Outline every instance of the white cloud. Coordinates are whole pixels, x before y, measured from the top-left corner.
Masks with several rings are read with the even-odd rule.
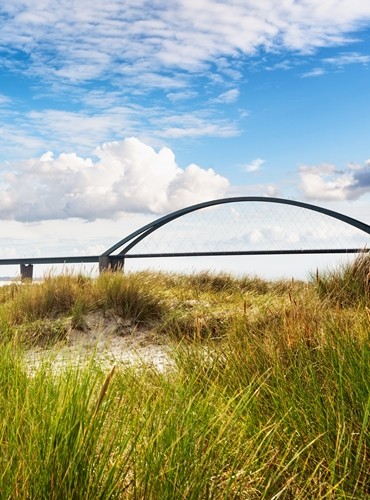
[[[237,89],[232,89],[220,94],[215,100],[214,98],[214,102],[225,103],[234,103],[238,98],[241,92]]]
[[[54,109],[48,109],[32,111],[25,113],[20,110],[15,110],[8,116],[4,117],[4,123],[0,120],[0,147],[2,159],[29,157],[39,154],[46,149],[61,151],[68,149],[77,151],[84,154],[89,153],[100,143],[109,138],[121,137],[125,135],[138,135],[139,125],[139,117],[143,115],[143,110],[134,106],[129,107],[117,106],[93,111],[69,111]]]
[[[3,117],[6,123],[2,124],[0,119],[0,147],[2,159],[19,159],[21,153],[23,158],[37,155],[48,149],[58,152],[68,150],[72,150],[84,155],[90,154],[97,144],[107,141],[117,140],[124,136],[134,136],[156,145],[162,145],[168,139],[208,137],[229,137],[238,135],[240,131],[237,123],[216,116],[211,108],[175,114],[172,108],[168,109],[161,106],[148,107],[143,105],[132,104],[125,106],[113,106],[115,95],[111,99],[106,95],[104,100],[99,92],[94,92],[85,98],[92,107],[95,100],[102,100],[98,108],[78,111],[69,111],[54,109],[37,110],[26,113],[19,111],[12,111],[11,116]]]
[[[9,97],[4,95],[0,94],[0,106],[5,106],[9,105],[11,101]]]
[[[327,72],[322,68],[315,68],[307,72],[300,74],[301,78],[308,78],[321,76],[325,74]]]
[[[163,86],[163,79],[158,77],[159,72],[165,69],[207,73],[210,63],[220,58],[255,54],[259,47],[271,52],[283,48],[294,51],[310,52],[318,47],[334,45],[352,40],[351,33],[370,20],[370,3],[362,0],[308,0],[304,2],[266,0],[259,2],[252,0],[229,0],[222,2],[215,0],[179,0],[171,2],[162,2],[158,0],[139,0],[130,2],[97,0],[93,2],[86,0],[56,2],[52,0],[37,2],[18,0],[3,0],[0,10],[5,20],[1,26],[0,43],[15,50],[23,51],[31,56],[24,64],[28,71],[53,80],[84,81],[109,75],[145,75],[143,64],[152,74],[143,78],[152,86]],[[167,74],[166,87],[173,80],[174,74]]]
[[[306,54],[318,48],[352,41],[354,32],[370,21],[370,4],[361,0],[308,0],[304,1],[242,0],[175,0],[168,2],[157,0],[97,0],[92,1],[54,0],[3,0],[0,4],[0,43],[4,51],[0,63],[4,70],[22,76],[29,85],[30,98],[12,107],[22,111],[16,116],[0,119],[0,125],[5,131],[0,137],[0,150],[9,156],[22,144],[30,144],[27,155],[32,156],[44,148],[59,151],[72,150],[84,155],[96,144],[128,135],[172,138],[195,137],[229,137],[239,133],[238,124],[222,118],[220,109],[212,110],[192,122],[173,123],[157,128],[156,119],[169,117],[168,102],[159,105],[164,94],[183,111],[186,101],[205,94],[205,105],[214,102],[231,103],[237,101],[246,57],[262,53],[285,54],[279,68],[292,68],[292,56],[295,67],[300,53]],[[355,53],[343,53],[338,63],[366,62],[368,56]],[[303,76],[318,76],[323,70],[317,68]],[[47,99],[51,108],[41,110],[41,99]],[[0,96],[0,106],[7,104],[7,96]],[[325,64],[330,67],[331,62],[329,58]],[[37,151],[36,142],[42,146]],[[30,106],[36,110],[29,113]]]
[[[0,146],[2,158],[11,157],[16,157],[18,158],[26,152],[29,154],[36,154],[43,146],[43,141],[33,133],[33,131],[25,129],[16,124],[6,123],[2,125],[0,121]]]
[[[301,78],[308,78],[321,76],[327,73],[328,70],[332,70],[334,66],[338,68],[351,64],[360,64],[367,65],[370,61],[370,56],[357,53],[353,52],[354,53],[343,53],[338,56],[330,58],[326,58],[321,61],[326,67],[316,67],[309,71],[305,72],[301,74]]]
[[[55,158],[52,152],[44,153],[40,158],[27,160],[14,164],[8,164],[0,177],[0,218],[5,219],[13,219],[21,221],[31,221],[76,218],[91,220],[98,218],[113,218],[124,212],[145,213],[164,213],[190,204],[222,196],[229,184],[227,179],[217,174],[211,169],[203,169],[193,163],[184,169],[177,165],[174,154],[169,148],[163,148],[157,152],[151,147],[134,138],[129,138],[119,142],[106,143],[95,151],[98,161],[80,157],[75,154],[62,154]]]
[[[280,197],[282,194],[280,186],[273,184],[248,184],[246,185],[232,185],[228,188],[227,192],[227,196],[231,197],[238,196],[251,196],[274,197]]]
[[[90,149],[94,147],[101,137],[116,134],[123,130],[130,130],[136,119],[137,113],[134,109],[126,107],[116,107],[108,110],[108,112],[97,113],[62,111],[54,109],[48,109],[41,111],[33,111],[27,114],[26,119],[33,125],[37,127],[38,132],[42,136],[47,137],[48,142],[52,147],[52,142],[49,137],[56,137],[61,144],[67,144],[78,147],[82,145]]]
[[[326,74],[328,70],[332,71],[333,67],[340,68],[347,65],[354,64],[359,64],[366,65],[370,63],[370,55],[366,55],[355,52],[349,53],[343,53],[335,57],[327,58],[323,59],[322,62],[325,67],[316,67],[311,70],[301,74],[301,78],[317,77]]]
[[[206,136],[215,137],[230,137],[234,136],[238,134],[238,129],[234,125],[226,123],[225,125],[208,123],[205,127],[200,126],[186,127],[177,126],[179,127],[170,127],[162,131],[161,134],[164,137],[173,138],[175,139],[189,137],[202,137]]]
[[[347,174],[337,174],[334,165],[321,165],[319,166],[303,166],[299,168],[300,176],[300,189],[306,198],[313,200],[341,200],[346,199],[346,190],[351,184],[351,176]]]
[[[366,64],[370,63],[370,55],[366,55],[355,52],[348,53],[343,53],[336,57],[328,58],[324,59],[324,62],[337,66],[342,66],[350,64]]]
[[[277,63],[270,66],[266,66],[266,68],[264,68],[268,71],[281,70],[288,70],[292,69],[293,65],[292,61],[288,60],[284,60],[282,61]]]
[[[194,91],[186,90],[188,91],[169,92],[167,95],[168,100],[169,99],[173,102],[182,101],[195,98],[198,96],[198,93]]]
[[[258,158],[247,164],[242,167],[244,171],[249,172],[255,172],[259,170],[261,166],[265,163],[265,160],[261,159],[262,158]]]
[[[300,178],[300,182],[299,189],[307,199],[314,200],[327,200],[331,201],[352,200],[357,199],[366,193],[370,192],[370,160],[367,160],[363,166],[351,163],[347,167],[344,171],[338,171],[335,166],[326,164],[315,166],[303,166],[299,168]]]
[[[194,112],[168,116],[164,116],[151,119],[152,124],[156,127],[157,133],[160,137],[169,138],[200,137],[210,136],[217,137],[230,137],[238,135],[239,131],[236,125],[227,120],[217,119],[212,119],[208,117],[206,112]]]

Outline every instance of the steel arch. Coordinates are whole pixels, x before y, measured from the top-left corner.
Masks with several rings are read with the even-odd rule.
[[[108,258],[124,259],[125,256],[128,257],[127,252],[153,232],[174,220],[190,213],[201,209],[218,205],[239,202],[260,202],[281,204],[295,206],[323,214],[341,221],[354,227],[370,235],[370,226],[358,220],[337,212],[322,207],[294,200],[271,197],[247,196],[249,197],[234,197],[218,199],[204,202],[197,204],[175,211],[160,218],[144,226],[128,235],[106,250],[101,256]],[[303,250],[299,251],[282,251],[242,252],[219,252],[206,253],[199,252],[192,254],[179,254],[181,253],[168,254],[168,256],[201,255],[234,254],[259,254],[264,253],[268,254],[289,253],[333,253],[335,252],[327,248],[320,251]],[[342,252],[351,252],[360,251],[360,249],[347,249]],[[111,255],[122,246],[125,246],[117,255]],[[156,256],[154,254],[145,256]],[[342,253],[340,250],[334,251]]]

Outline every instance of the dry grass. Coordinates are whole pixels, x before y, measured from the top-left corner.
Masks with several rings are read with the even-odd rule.
[[[321,299],[324,299],[331,304],[337,305],[341,307],[354,306],[360,304],[368,304],[370,296],[370,258],[367,252],[358,255],[352,263],[343,265],[334,271],[328,271],[320,274],[317,272],[312,278]]]

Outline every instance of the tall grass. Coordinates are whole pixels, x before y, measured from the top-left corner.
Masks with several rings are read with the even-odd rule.
[[[153,277],[148,273],[124,275],[120,273],[104,273],[95,280],[79,275],[68,274],[57,276],[48,276],[40,283],[26,283],[22,285],[12,285],[0,288],[0,337],[9,337],[9,331],[22,343],[46,345],[67,338],[71,328],[84,329],[86,325],[85,318],[88,313],[98,311],[105,315],[113,315],[129,321],[136,325],[149,325],[160,319],[163,310],[160,298],[153,289],[154,281]]]
[[[317,289],[321,297],[326,299],[332,303],[342,306],[352,306],[354,305],[368,303],[370,298],[370,255],[366,252],[358,255],[352,262],[343,264],[337,269],[330,271],[330,270],[320,274],[317,271],[315,276],[311,277],[315,279]]]
[[[104,308],[112,311],[123,318],[131,320],[137,324],[144,323],[150,323],[161,318],[162,312],[162,308],[160,300],[155,294],[155,283],[150,274],[144,273],[132,274],[126,277],[119,273],[103,273],[96,281],[95,285],[99,295],[99,299]]]
[[[0,486],[1,498],[108,498],[119,493],[123,489],[127,470],[124,465],[124,457],[129,455],[132,446],[127,429],[122,429],[116,419],[111,420],[111,410],[114,398],[99,398],[99,386],[104,387],[101,373],[91,367],[79,370],[67,368],[62,376],[55,377],[49,367],[43,366],[32,377],[28,376],[19,360],[10,357],[3,349],[2,358],[6,353],[8,361],[1,366],[2,397],[1,402],[2,423],[1,428],[2,453],[0,460]],[[119,452],[114,464],[104,461],[110,458],[113,451]],[[121,420],[124,415],[124,407],[120,413]]]
[[[96,360],[77,368],[67,366],[57,374],[48,359],[30,375],[23,352],[11,336],[12,326],[3,311],[2,327],[9,330],[0,346],[0,435],[2,452],[0,458],[0,498],[74,498],[195,499],[203,498],[286,499],[362,499],[370,497],[370,432],[370,319],[364,299],[338,304],[323,298],[319,283],[253,284],[253,279],[244,289],[240,280],[230,281],[222,275],[218,281],[205,277],[144,274],[131,277],[105,276],[84,285],[84,293],[76,287],[76,297],[80,300],[95,297],[88,307],[116,310],[125,315],[140,318],[141,300],[153,305],[148,316],[151,326],[160,329],[167,324],[164,335],[169,335],[169,316],[177,337],[184,335],[172,352],[173,363],[165,374],[143,363],[134,367],[117,366],[110,372],[102,369]],[[210,335],[192,335],[181,320],[177,328],[173,313],[184,302],[182,313],[195,320],[202,310],[208,310],[209,318],[204,315],[204,324],[221,319],[222,311],[229,314],[225,328],[215,342]],[[126,304],[131,286],[140,291],[131,309]],[[16,300],[16,295],[5,300],[2,307],[9,313],[9,301]],[[104,298],[99,290],[109,291]]]

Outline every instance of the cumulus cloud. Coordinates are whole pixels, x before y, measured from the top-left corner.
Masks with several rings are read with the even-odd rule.
[[[170,148],[163,148],[157,151],[137,139],[132,137],[119,142],[106,143],[96,149],[96,161],[78,156],[74,153],[62,154],[55,158],[52,152],[48,152],[36,159],[30,159],[14,164],[6,164],[0,177],[0,218],[5,219],[14,219],[20,221],[31,221],[72,218],[76,217],[88,220],[99,218],[113,218],[124,212],[147,213],[159,214],[171,211],[187,205],[222,196],[229,185],[228,180],[209,169],[204,169],[194,164],[182,168],[177,165],[174,154]]]
[[[316,200],[338,201],[343,200],[355,200],[366,193],[370,192],[370,158],[362,166],[355,163],[350,163],[344,171],[338,171],[334,165],[326,164],[315,166],[303,166],[299,168],[300,180],[299,189],[307,199]]]

